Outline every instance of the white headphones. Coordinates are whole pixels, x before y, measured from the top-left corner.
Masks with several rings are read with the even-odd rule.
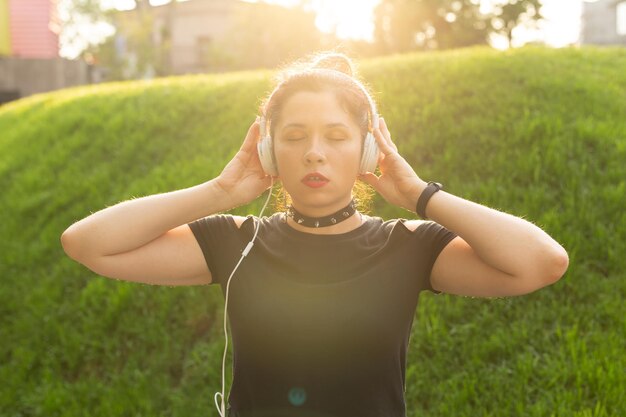
[[[368,132],[365,138],[360,164],[359,173],[373,172],[376,168],[379,155],[379,149],[373,132],[379,123],[379,118],[376,107],[374,102],[362,84],[359,81],[352,79],[363,92],[370,104],[370,124],[368,127]],[[278,171],[273,148],[273,139],[267,129],[267,123],[264,115],[260,115],[260,132],[261,138],[257,145],[260,162],[265,173],[272,176],[278,176]]]

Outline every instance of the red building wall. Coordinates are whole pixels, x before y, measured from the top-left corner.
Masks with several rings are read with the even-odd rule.
[[[9,0],[9,25],[13,56],[24,58],[57,58],[59,53],[59,45],[57,17],[57,0]]]

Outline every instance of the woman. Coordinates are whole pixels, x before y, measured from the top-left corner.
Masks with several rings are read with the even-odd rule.
[[[252,124],[238,153],[217,178],[187,189],[130,200],[100,211],[70,226],[61,239],[67,254],[102,276],[161,285],[221,284],[233,336],[234,352],[233,384],[225,410],[223,373],[220,415],[240,416],[404,416],[405,359],[419,292],[423,290],[470,296],[508,296],[525,294],[556,282],[567,271],[568,255],[558,243],[532,223],[447,193],[440,184],[423,181],[398,152],[385,121],[377,116],[375,105],[364,86],[353,75],[353,63],[344,54],[320,53],[307,64],[300,63],[282,73],[282,79],[260,107],[261,116]],[[361,213],[353,202],[353,190],[357,179],[370,185],[390,203],[418,213],[426,220],[384,220]],[[280,180],[291,203],[287,210],[265,217],[217,214],[252,201],[276,181]],[[377,163],[382,175],[372,173]]]

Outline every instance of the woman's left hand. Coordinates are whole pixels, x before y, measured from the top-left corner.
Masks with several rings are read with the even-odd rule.
[[[392,142],[390,133],[383,118],[379,118],[379,127],[374,128],[374,135],[381,153],[379,157],[378,165],[380,169],[381,175],[377,176],[373,173],[369,173],[359,175],[359,179],[369,184],[390,203],[414,212],[418,197],[427,184],[419,178],[413,169],[403,157],[398,152],[396,145]]]

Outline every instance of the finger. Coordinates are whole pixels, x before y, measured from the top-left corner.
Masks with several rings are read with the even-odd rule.
[[[384,118],[380,118],[379,121],[380,127],[384,137],[385,137],[389,145],[397,152],[398,150],[397,146],[394,144],[391,138],[391,135],[389,131],[385,121]]]
[[[374,187],[377,183],[378,181],[378,177],[373,173],[369,172],[364,174],[360,174],[358,178],[362,181]]]
[[[240,148],[241,151],[248,152],[256,151],[256,144],[258,140],[260,133],[260,124],[257,118],[249,128],[246,136]]]
[[[268,189],[272,186],[272,181],[270,176],[267,176],[263,178],[264,183],[266,191]]]
[[[379,128],[375,128],[377,129],[374,129],[374,136],[380,150],[383,155],[387,155],[393,153],[395,150],[389,143],[382,132]]]

